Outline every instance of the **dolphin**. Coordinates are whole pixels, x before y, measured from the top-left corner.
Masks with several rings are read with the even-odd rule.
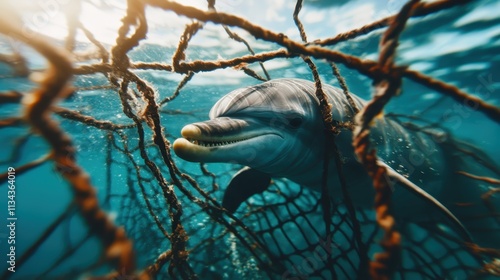
[[[182,159],[193,162],[223,162],[240,164],[246,166],[232,178],[225,192],[222,205],[231,212],[235,211],[241,203],[254,194],[264,191],[271,182],[271,178],[285,178],[314,190],[321,191],[325,143],[324,127],[315,93],[315,83],[306,80],[285,78],[272,80],[257,85],[236,89],[223,97],[210,109],[209,120],[186,125],[181,129],[182,138],[176,139],[173,145],[174,152]],[[399,122],[386,116],[381,116],[376,119],[371,132],[372,147],[376,149],[380,164],[386,165],[391,182],[395,182],[392,203],[396,218],[416,222],[423,222],[444,217],[467,242],[472,240],[465,227],[441,201],[445,201],[447,193],[450,189],[446,187],[447,179],[455,175],[446,165],[446,155],[433,133],[409,129]],[[352,144],[352,130],[344,129],[335,139],[342,161],[342,167],[348,190],[354,205],[365,209],[373,207],[374,195],[371,178],[356,158]],[[367,102],[350,93],[351,103],[341,89],[323,84],[323,89],[332,107],[333,119],[341,123],[352,123],[356,112],[354,106],[361,108]],[[330,197],[336,201],[343,198],[336,164],[332,155],[330,161],[327,180]],[[443,215],[435,215],[436,210]]]

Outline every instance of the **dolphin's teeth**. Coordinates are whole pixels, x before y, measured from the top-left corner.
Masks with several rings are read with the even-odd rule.
[[[208,147],[214,147],[227,145],[235,143],[242,141],[249,139],[247,138],[236,140],[230,140],[222,141],[218,142],[206,141],[191,139],[187,138],[187,140],[191,143],[199,146]]]

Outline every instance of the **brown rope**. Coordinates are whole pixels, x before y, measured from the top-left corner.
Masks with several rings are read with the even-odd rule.
[[[116,227],[99,206],[94,188],[91,184],[88,176],[75,160],[75,150],[69,138],[54,120],[50,119],[50,109],[57,98],[63,97],[71,91],[67,84],[72,75],[72,67],[64,50],[54,47],[44,39],[34,34],[26,38],[22,30],[0,16],[0,33],[7,34],[31,46],[48,60],[50,64],[40,85],[32,94],[30,102],[26,104],[26,110],[24,114],[27,121],[49,144],[52,150],[52,157],[60,174],[69,182],[73,189],[76,204],[83,218],[89,227],[104,245],[106,258],[112,260],[117,270],[123,270],[131,274],[135,269],[135,260],[131,241],[127,238],[124,229]],[[7,277],[3,274],[2,278]]]
[[[176,12],[177,14],[182,15],[202,21],[209,21],[230,26],[236,26],[245,29],[256,38],[274,42],[286,47],[289,53],[326,59],[333,62],[341,63],[349,67],[357,70],[361,73],[375,79],[380,79],[388,76],[387,70],[376,66],[377,64],[368,60],[363,60],[353,56],[346,55],[340,52],[312,45],[308,46],[294,41],[280,33],[276,33],[254,24],[240,17],[223,13],[218,13],[211,11],[204,11],[177,3],[159,0],[143,0],[149,5]],[[493,120],[500,122],[500,108],[488,104],[483,102],[479,103],[478,110],[484,113]],[[427,6],[430,10],[448,8],[456,5],[465,3],[470,1],[443,1],[447,2],[437,6]],[[183,72],[191,70],[181,66],[179,70]],[[463,100],[464,96],[455,92],[452,96],[458,96]],[[411,78],[416,75],[411,72],[406,74]],[[434,87],[439,90],[446,90],[442,88]],[[468,95],[466,96],[469,98],[476,99]],[[450,93],[447,89],[444,93]],[[416,77],[415,80],[422,81]]]
[[[402,78],[395,73],[392,79],[376,80],[376,90],[375,97],[362,109],[357,117],[357,126],[354,136],[353,142],[356,154],[372,178],[375,190],[375,208],[377,216],[377,221],[379,225],[384,231],[384,237],[381,244],[385,251],[375,255],[374,259],[370,264],[370,274],[373,279],[391,279],[393,274],[399,267],[401,259],[401,236],[397,229],[391,210],[391,200],[392,192],[390,184],[387,178],[385,167],[378,165],[377,160],[376,152],[370,148],[370,125],[375,116],[381,113],[382,108],[387,104],[391,97],[395,95],[399,92]],[[413,0],[404,5],[400,12],[393,20],[391,24],[381,39],[380,44],[379,67],[389,72],[393,70],[394,58],[399,36],[412,12],[419,0]]]

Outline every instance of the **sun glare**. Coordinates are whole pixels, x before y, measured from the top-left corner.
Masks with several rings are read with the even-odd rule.
[[[25,0],[8,0],[0,4],[6,8],[10,8],[22,18],[22,30],[25,35],[32,33],[38,33],[52,38],[58,40],[63,40],[68,34],[68,19],[71,20],[78,18],[85,28],[92,32],[98,40],[108,43],[113,43],[109,40],[115,36],[120,23],[120,16],[124,13],[118,13],[119,8],[125,9],[123,1],[85,1],[63,0],[41,0],[37,1]],[[83,32],[79,32],[76,39],[80,40],[84,38]]]
[[[115,43],[117,32],[121,25],[121,20],[126,13],[126,0],[111,0],[107,1],[99,0],[40,0],[36,1],[30,0],[0,0],[0,8],[3,10],[11,10],[22,18],[22,29],[25,34],[36,33],[44,35],[57,40],[64,40],[68,34],[68,19],[79,19],[83,27],[92,33],[95,38],[102,43],[111,45]],[[178,16],[172,12],[168,12],[156,9],[148,8],[147,12],[148,16],[148,24],[150,31],[148,37],[152,35],[154,43],[163,43],[168,44],[173,37],[169,37],[168,31],[177,30],[175,29],[183,30],[184,26],[191,21],[186,18]],[[194,6],[201,9],[206,9],[206,2],[193,0],[179,1],[185,5]],[[78,31],[76,35],[76,41],[87,41],[84,32]],[[175,41],[177,41],[179,34],[175,34]]]

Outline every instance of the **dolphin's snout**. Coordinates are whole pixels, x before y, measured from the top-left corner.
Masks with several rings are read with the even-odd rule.
[[[192,124],[190,124],[183,127],[181,131],[181,134],[183,138],[179,138],[174,141],[173,146],[174,152],[180,157],[186,160],[195,162],[207,155],[207,151],[201,147],[197,145],[200,137],[201,133],[200,129],[196,126]]]
[[[187,138],[196,139],[211,137],[223,137],[237,134],[245,127],[249,125],[246,121],[239,119],[235,119],[227,117],[219,117],[207,121],[194,123],[186,126],[182,129],[182,131],[186,130],[187,135],[189,135],[192,137],[187,137],[182,133],[183,137]]]
[[[200,129],[196,126],[192,124],[188,124],[182,128],[181,133],[182,137],[186,138],[187,139],[197,139],[200,137],[201,133]]]
[[[243,120],[229,118],[227,117],[219,117],[211,120],[189,124],[183,127],[181,131],[182,138],[177,139],[173,144],[173,149],[178,156],[189,161],[210,161],[216,158],[213,153],[215,149],[249,138],[240,136],[239,133],[243,127],[248,126],[247,122]]]

